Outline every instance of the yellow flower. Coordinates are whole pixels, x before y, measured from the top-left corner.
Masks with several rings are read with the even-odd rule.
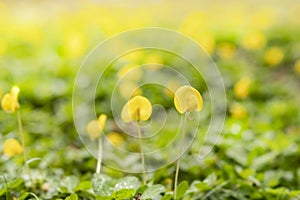
[[[202,109],[203,105],[203,100],[201,95],[199,92],[199,91],[192,87],[187,85],[183,86],[182,86],[178,89],[177,90],[175,94],[174,101],[175,108],[176,108],[178,112],[182,114],[186,112],[190,112],[194,111],[198,112]]]
[[[220,44],[218,48],[218,52],[217,50],[219,56],[224,59],[229,59],[233,57],[235,53],[236,49],[236,48],[233,44],[229,43],[222,43],[224,44]]]
[[[265,57],[265,61],[268,65],[273,66],[278,65],[282,60],[284,56],[284,54],[283,52],[280,48],[276,47],[272,47],[266,52]]]
[[[12,113],[19,109],[20,107],[19,103],[18,102],[18,95],[20,91],[20,90],[17,86],[13,86],[10,92],[10,93],[5,94],[3,98],[1,103],[3,110],[7,112],[8,113]]]
[[[9,157],[14,157],[12,156],[17,155],[23,153],[23,148],[19,142],[15,139],[7,139],[4,144],[3,150],[4,154],[8,156]]]
[[[126,103],[123,108],[121,112],[121,117],[124,122],[139,121],[145,121],[149,119],[152,113],[152,106],[150,102],[146,97],[140,96],[135,96]]]
[[[119,133],[115,132],[111,132],[107,134],[107,137],[110,142],[114,145],[120,147],[118,146],[122,146],[121,145],[124,140],[124,137]]]
[[[300,76],[300,59],[296,61],[294,68],[296,73]]]
[[[247,112],[245,108],[246,107],[244,107],[241,105],[237,103],[233,104],[230,108],[230,112],[233,117],[237,119],[241,119],[247,116]]]
[[[255,32],[251,33],[244,38],[242,42],[243,47],[250,50],[256,50],[261,49],[265,46],[266,40],[265,36],[260,32]]]
[[[104,129],[106,123],[107,117],[105,114],[101,114],[98,119],[99,120],[93,120],[89,122],[86,128],[86,130],[91,140],[94,140],[100,137]]]
[[[245,78],[241,78],[235,85],[234,88],[234,92],[235,96],[241,99],[245,99],[244,98],[248,97],[249,93],[249,89],[251,82],[250,78],[246,77]]]

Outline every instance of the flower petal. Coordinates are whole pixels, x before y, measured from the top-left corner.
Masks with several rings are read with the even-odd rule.
[[[121,117],[124,122],[137,121],[145,121],[149,119],[152,113],[152,106],[150,102],[146,97],[140,96],[135,96],[126,103],[123,108],[121,113]]]
[[[13,139],[7,139],[4,144],[3,150],[4,154],[8,156],[9,157],[23,153],[23,148],[19,142],[15,139],[11,138]]]
[[[201,95],[199,92],[199,91],[192,87],[187,85],[181,87],[176,91],[174,99],[174,103],[175,107],[179,113],[184,114],[182,113],[196,111],[198,112],[201,111],[201,110],[203,106],[203,100]]]
[[[86,128],[86,130],[91,140],[95,140],[97,138],[101,136],[102,131],[99,123],[98,120],[93,120],[89,122]]]
[[[103,131],[106,123],[107,117],[105,114],[101,114],[98,118],[98,121],[101,131]]]
[[[4,111],[6,111],[8,113],[12,113],[16,111],[16,110],[20,108],[20,106],[18,102],[18,95],[20,91],[20,90],[17,86],[13,86],[10,92],[10,93],[5,94],[3,98],[2,97],[1,105]]]

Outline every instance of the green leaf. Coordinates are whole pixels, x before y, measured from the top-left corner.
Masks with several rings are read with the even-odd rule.
[[[205,182],[198,182],[194,184],[194,188],[195,187],[201,192],[207,191],[207,190],[211,189],[211,186],[207,185],[209,184]]]
[[[158,196],[160,196],[161,193],[165,192],[165,188],[161,185],[154,185],[152,186],[145,190],[146,191],[142,194],[141,199],[141,200],[152,199]]]
[[[111,195],[113,191],[114,187],[114,184],[110,177],[107,176],[102,174],[96,174],[98,173],[94,174],[92,181],[92,184],[94,192],[97,196],[106,197]]]
[[[66,198],[64,199],[67,200],[78,200],[78,198],[77,194],[74,193],[72,194]]]
[[[182,198],[188,189],[189,185],[187,181],[184,181],[180,183],[177,188],[176,198],[178,199]]]
[[[98,196],[97,195],[96,200],[113,200],[113,198],[112,197],[108,197]]]
[[[173,199],[173,194],[166,194],[166,196],[165,194],[161,200],[169,200]]]
[[[139,187],[140,183],[138,179],[138,178],[130,176],[129,176],[127,177],[126,177],[118,181],[118,182],[115,186],[114,190],[116,191],[122,189],[132,189],[136,190]]]
[[[115,200],[120,200],[132,198],[134,196],[135,190],[133,189],[123,189],[119,190],[115,192],[112,194],[112,198],[117,199]]]
[[[12,189],[17,189],[23,186],[21,185],[24,184],[24,180],[20,178],[18,178],[13,180],[9,183],[8,182],[7,188]]]
[[[75,176],[70,176],[66,177],[66,178],[62,180],[61,185],[61,189],[62,191],[67,193],[68,191],[69,193],[73,192],[74,189],[77,185],[79,181],[79,178]]]
[[[143,185],[139,187],[136,191],[135,195],[136,195],[144,193],[144,191],[148,188],[149,188],[147,185]]]
[[[210,174],[203,182],[207,183],[209,186],[212,186],[216,184],[217,182],[217,178],[215,174],[213,173],[214,174]]]
[[[92,188],[92,182],[88,181],[82,181],[84,182],[80,182],[74,189],[74,191],[83,191],[88,190]]]

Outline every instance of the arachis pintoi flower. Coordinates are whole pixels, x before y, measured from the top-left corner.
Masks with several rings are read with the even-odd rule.
[[[241,99],[245,99],[247,96],[248,98],[250,85],[251,83],[251,79],[247,77],[243,77],[245,78],[242,78],[235,84],[234,88],[234,92],[235,96]]]
[[[107,139],[114,145],[118,147],[120,147],[123,142],[124,142],[124,138],[120,133],[116,132],[111,132],[107,134]]]
[[[199,91],[192,87],[187,85],[184,85],[177,89],[177,90],[174,97],[174,104],[177,111],[182,114],[186,112],[191,112],[193,111],[200,112],[203,106],[203,100],[201,95],[199,92]]]
[[[89,122],[86,128],[86,130],[91,140],[93,140],[100,137],[102,133],[106,123],[107,117],[105,114],[101,114],[97,120],[93,120]]]
[[[10,93],[5,94],[1,102],[1,103],[3,110],[7,112],[8,113],[12,113],[19,109],[20,107],[19,103],[18,102],[18,95],[20,91],[19,87],[15,86],[14,85],[11,89]]]
[[[139,121],[145,121],[149,119],[152,113],[152,106],[150,102],[146,97],[140,96],[135,96],[126,103],[123,108],[121,112],[121,117],[124,122]]]
[[[8,156],[9,157],[14,157],[12,156],[17,155],[23,153],[23,148],[19,142],[15,139],[10,138],[12,139],[7,139],[4,144],[3,150],[4,154]]]

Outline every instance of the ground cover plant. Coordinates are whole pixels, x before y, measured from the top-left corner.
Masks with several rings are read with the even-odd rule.
[[[258,8],[248,1],[207,3],[193,1],[168,3],[163,1],[138,3],[126,2],[90,2],[76,1],[71,4],[46,1],[11,2],[0,1],[0,98],[1,102],[0,125],[0,199],[148,199],[182,199],[187,200],[210,199],[300,199],[300,97],[299,93],[300,79],[300,22],[298,16],[300,8],[298,1],[284,2],[260,2]],[[148,49],[133,52],[112,63],[105,71],[96,91],[94,98],[96,118],[84,119],[84,134],[80,134],[74,123],[73,91],[77,73],[90,51],[108,38],[121,32],[144,27],[161,27],[181,33],[198,43],[217,66],[224,83],[226,91],[226,117],[217,143],[206,139],[205,134],[211,118],[210,90],[206,81],[191,67],[191,63],[178,59],[177,55],[167,52]],[[164,86],[140,84],[143,80],[158,78],[160,74],[168,74]],[[185,76],[191,85],[176,81],[176,76],[162,66],[170,66]],[[155,154],[151,159],[147,153],[160,149],[170,143],[169,149]],[[115,106],[111,108],[112,91],[117,83]],[[147,73],[158,75],[148,77]],[[109,143],[117,148],[111,149]],[[122,149],[130,155],[117,150]],[[114,108],[119,117],[115,117]],[[90,80],[84,80],[83,85]],[[159,128],[164,123],[164,129]],[[195,136],[191,134],[196,129]]]

